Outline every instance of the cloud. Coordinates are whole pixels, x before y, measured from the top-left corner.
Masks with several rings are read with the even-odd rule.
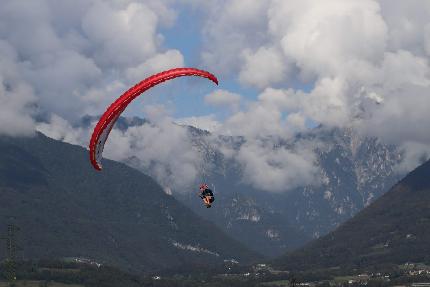
[[[273,0],[263,4],[247,3],[259,8],[245,15],[254,17],[237,17],[227,3],[215,8],[209,5],[203,6],[209,15],[204,24],[206,41],[203,50],[203,61],[217,68],[222,73],[235,76],[243,84],[263,89],[257,100],[248,104],[227,119],[222,128],[232,134],[240,134],[250,138],[257,138],[262,135],[276,134],[283,137],[292,136],[292,131],[302,129],[305,122],[320,123],[328,127],[353,127],[361,131],[364,136],[376,136],[389,143],[400,145],[407,150],[430,145],[430,139],[426,130],[430,119],[426,109],[430,104],[430,74],[429,70],[430,32],[430,4],[425,1],[396,2],[385,0],[344,1],[340,0],[321,1]]]
[[[19,78],[19,67],[16,62],[17,55],[11,46],[6,42],[0,39],[0,124],[0,135],[19,136],[32,135],[34,131],[34,122],[32,115],[35,111],[35,106],[36,98],[34,95],[32,87],[25,81]]]
[[[286,111],[299,112],[309,120],[331,126],[343,126],[355,117],[355,107],[360,105],[355,97],[360,87],[374,84],[373,79],[379,70],[378,64],[383,60],[389,30],[380,12],[380,6],[376,1],[368,0],[358,2],[334,0],[324,3],[317,1],[270,1],[265,5],[259,6],[259,20],[254,20],[256,34],[263,33],[265,37],[246,38],[248,31],[246,24],[251,20],[247,17],[233,19],[234,13],[230,13],[229,7],[223,7],[223,17],[208,18],[206,25],[220,29],[213,37],[208,48],[213,58],[220,59],[224,52],[211,50],[219,44],[230,43],[229,35],[243,35],[240,50],[235,50],[234,55],[242,55],[242,61],[229,59],[231,73],[239,69],[239,79],[242,83],[263,89],[278,84],[285,87],[300,81],[304,83],[311,82],[314,87],[311,91],[302,91],[300,88],[293,92],[286,90],[294,100],[288,102],[294,106],[283,107]],[[264,109],[269,113],[276,114],[279,108],[272,106],[272,110]],[[227,31],[222,29],[227,23],[234,23]],[[235,118],[242,117],[239,111]]]
[[[313,183],[316,170],[311,149],[286,151],[261,142],[264,137],[287,139],[307,128],[306,123],[311,122],[331,127],[354,127],[364,135],[375,136],[405,148],[405,167],[410,168],[430,145],[427,128],[430,123],[430,117],[427,109],[430,105],[430,3],[418,0],[405,1],[373,0],[352,1],[336,0],[302,0],[166,1],[101,0],[62,2],[51,0],[36,0],[29,2],[4,0],[0,12],[0,133],[12,135],[31,134],[35,127],[56,138],[86,146],[89,131],[75,129],[72,124],[85,114],[98,115],[128,87],[152,73],[178,65],[182,66],[186,60],[180,51],[166,47],[162,29],[174,25],[178,16],[175,5],[190,5],[202,17],[195,20],[201,29],[201,66],[244,86],[257,88],[260,93],[255,101],[246,95],[220,90],[205,96],[205,102],[212,106],[229,108],[229,113],[224,122],[218,124],[215,116],[195,117],[191,115],[184,118],[183,122],[204,126],[217,126],[216,132],[244,136],[247,142],[239,152],[227,153],[240,161],[245,171],[244,180],[262,188],[272,182],[276,190],[301,184],[299,180],[288,175],[281,179],[281,170]],[[126,161],[136,153],[141,159],[141,168],[151,172],[163,183],[173,182],[179,186],[192,179],[200,160],[176,125],[165,123],[171,114],[170,105],[149,105],[145,103],[144,110],[147,116],[161,125],[131,129],[124,132],[114,130],[106,156]],[[49,122],[35,124],[33,117],[38,113],[51,114]],[[254,167],[268,168],[268,179],[264,179]],[[293,166],[307,175],[296,175]],[[169,133],[175,146],[168,145]],[[135,143],[145,141],[145,147]],[[160,142],[164,145],[147,147]]]
[[[143,110],[147,118],[152,121],[159,122],[157,121],[162,121],[167,118],[172,114],[172,112],[166,105],[160,104],[150,104],[144,106]]]
[[[239,56],[245,48],[257,47],[266,40],[267,10],[268,1],[248,0],[234,0],[232,1],[211,1],[207,3],[200,4],[200,6],[207,15],[203,25],[202,34],[205,46],[201,54],[202,60],[205,66],[209,67],[217,73],[229,73],[237,71],[236,69],[242,60]]]
[[[428,132],[428,128],[430,124],[430,119],[427,115],[430,102],[429,99],[429,89],[426,87],[410,86],[407,85],[392,92],[388,99],[384,100],[384,103],[377,107],[372,116],[363,120],[360,124],[360,128],[364,129],[366,134],[378,137],[390,143],[401,145],[406,142],[414,141],[414,142],[428,145],[430,142],[430,136]]]
[[[426,24],[425,26],[424,37],[424,48],[427,55],[428,56],[430,56],[430,24]]]
[[[158,29],[162,27],[170,27],[176,19],[176,13],[170,2],[148,1],[144,3],[135,1],[101,1],[97,0],[65,2],[59,3],[49,0],[37,0],[27,3],[7,0],[2,2],[0,13],[0,27],[9,27],[0,30],[0,39],[7,43],[15,56],[13,60],[17,70],[17,77],[24,83],[31,87],[35,102],[42,111],[55,114],[71,122],[75,121],[85,114],[100,114],[110,102],[123,92],[125,88],[147,74],[160,68],[183,64],[183,57],[179,51],[165,49],[162,44],[164,40]],[[0,58],[10,56],[3,49]]]
[[[410,141],[411,142],[406,142],[401,145],[400,148],[403,152],[403,159],[400,164],[396,166],[395,171],[402,174],[409,172],[418,166],[422,164],[430,158],[430,148],[428,144],[423,144]]]
[[[213,92],[205,96],[204,100],[207,104],[218,107],[227,107],[234,111],[237,111],[240,105],[241,101],[241,96],[238,94],[230,92],[225,90],[218,89]]]
[[[169,50],[164,53],[160,53],[148,59],[144,62],[134,67],[128,68],[126,72],[128,80],[136,82],[139,81],[153,74],[166,70],[177,67],[184,67],[184,59],[182,55],[179,51],[175,50]]]
[[[143,125],[129,127],[125,130],[120,130],[114,127],[111,132],[104,148],[103,157],[114,160],[124,162],[152,176],[165,188],[172,188],[179,192],[183,192],[185,188],[193,184],[199,174],[200,167],[202,166],[202,159],[198,151],[194,150],[192,143],[185,128],[172,122],[172,119],[166,116],[161,116],[157,120],[156,125],[147,123]],[[57,115],[53,115],[47,122],[37,124],[37,130],[52,138],[70,143],[87,147],[91,132],[97,122],[92,122],[88,128],[70,125],[68,121]]]
[[[170,1],[116,1],[82,0],[61,2],[46,0],[37,0],[27,3],[6,0],[2,2],[0,13],[0,114],[0,134],[17,135],[32,134],[36,129],[53,138],[87,147],[92,128],[83,128],[75,125],[84,114],[98,115],[128,87],[149,74],[175,66],[183,66],[184,58],[179,50],[167,49],[163,46],[164,39],[159,30],[174,25],[177,14]],[[174,124],[165,122],[169,112],[165,107],[149,105],[144,108],[148,116],[157,121],[157,126],[146,125],[129,129],[124,132],[114,129],[106,145],[105,156],[116,160],[127,161],[135,157],[139,158],[140,168],[147,171],[163,184],[178,187],[191,180],[196,176],[199,158],[195,155],[183,129]],[[48,121],[35,123],[33,117],[37,112],[48,115]]]
[[[282,54],[282,52],[272,47],[261,47],[255,52],[248,50],[243,50],[244,64],[239,75],[239,79],[242,83],[255,86],[259,88],[264,88],[277,83],[283,82],[287,76],[289,67]]]
[[[319,170],[316,164],[316,159],[313,145],[309,146],[304,143],[297,144],[294,149],[287,149],[283,147],[277,147],[270,141],[253,140],[244,144],[238,152],[235,158],[243,167],[244,181],[259,189],[274,192],[284,192],[300,186],[313,184],[315,185],[319,183]]]
[[[428,89],[429,80],[427,47],[430,23],[430,5],[421,1],[414,1],[406,3],[368,0],[360,1],[350,1],[334,0],[322,3],[314,0],[302,1],[291,0],[287,1],[274,0],[258,7],[258,13],[253,10],[255,15],[261,16],[258,20],[247,17],[236,17],[227,5],[212,11],[204,27],[210,27],[208,46],[204,48],[220,63],[223,52],[212,48],[222,44],[230,45],[230,35],[242,35],[239,49],[234,47],[234,55],[243,55],[242,61],[228,59],[230,72],[239,71],[239,79],[243,83],[261,88],[270,87],[278,83],[291,84],[291,71],[297,71],[300,80],[304,83],[312,83],[312,90],[293,89],[277,90],[278,94],[288,94],[291,99],[283,101],[283,109],[292,112],[299,112],[307,119],[330,126],[349,126],[356,120],[358,109],[367,108],[372,110],[372,118],[379,110],[367,105],[368,100],[383,99],[386,106],[391,106],[390,101],[397,102],[396,91],[408,87],[415,93],[418,88]],[[247,26],[252,21],[257,37],[247,37],[248,30]],[[276,90],[272,89],[263,90],[262,98]],[[243,117],[243,111],[239,111],[234,118]],[[275,115],[279,108],[272,106],[271,110]],[[266,37],[258,37],[261,32]],[[423,120],[428,116],[421,114]],[[222,11],[222,17],[216,17]],[[417,103],[423,103],[416,97]],[[408,106],[399,105],[402,109]]]
[[[94,46],[92,57],[95,58],[97,63],[102,66],[110,66],[114,65],[127,66],[143,61],[156,53],[158,42],[156,30],[158,23],[158,16],[154,11],[144,4],[132,2],[119,8],[108,2],[98,1],[94,1],[90,6],[82,19],[82,28],[85,35]]]
[[[274,1],[270,11],[271,24],[270,31],[279,42],[287,58],[292,58],[304,74],[314,74],[318,76],[337,76],[344,72],[348,72],[351,65],[355,66],[357,62],[376,62],[383,53],[385,48],[385,40],[387,36],[387,27],[379,12],[379,5],[374,1],[369,0],[359,1],[340,1],[333,0],[328,2],[312,1],[292,1],[288,3],[284,1]]]
[[[394,52],[398,50],[406,50],[411,52],[416,55],[422,56],[425,54],[429,55],[426,49],[426,31],[428,31],[430,8],[430,3],[426,1],[415,0],[407,1],[399,1],[379,0],[381,7],[381,14],[383,17],[389,28],[389,35],[387,49],[389,51]]]
[[[202,116],[198,117],[194,116],[190,117],[175,119],[174,122],[181,125],[187,125],[211,132],[220,132],[219,129],[221,125],[222,124],[218,121],[217,121],[214,115],[209,115],[205,116]]]
[[[294,113],[292,113],[288,115],[287,120],[288,125],[294,127],[295,127],[299,130],[305,130],[306,128],[306,119],[302,113],[298,112]]]
[[[51,138],[62,141],[72,144],[84,146],[87,146],[86,142],[90,135],[89,130],[78,127],[74,127],[66,120],[57,115],[53,114],[47,122],[43,122],[37,123],[36,129],[40,132]]]
[[[199,173],[199,168],[202,164],[202,160],[198,152],[194,151],[191,140],[188,136],[186,129],[171,122],[171,119],[167,119],[157,122],[157,126],[147,124],[135,127],[131,127],[123,132],[116,129],[113,130],[105,147],[104,154],[109,158],[120,161],[125,161],[139,169],[143,170],[155,177],[160,184],[165,187],[173,188],[177,191],[181,192],[187,187],[193,184]]]
[[[271,109],[266,106],[260,105],[257,103],[251,103],[246,111],[241,111],[236,113],[227,119],[223,125],[221,130],[228,135],[236,135],[243,136],[247,138],[255,138],[274,135],[283,136],[284,132],[282,121],[282,115],[280,111]]]

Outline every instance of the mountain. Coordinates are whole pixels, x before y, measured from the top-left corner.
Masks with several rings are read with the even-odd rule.
[[[354,215],[383,194],[403,176],[395,171],[396,165],[402,161],[402,154],[395,146],[385,144],[378,139],[360,136],[351,129],[330,129],[319,127],[305,134],[298,135],[296,138],[319,142],[321,147],[315,149],[318,159],[318,164],[322,172],[323,183],[319,187],[309,186],[301,187],[289,193],[285,201],[285,209],[289,211],[288,216],[296,218],[295,223],[299,225],[301,230],[312,237],[317,238],[333,230],[340,224]]]
[[[313,239],[326,234],[354,215],[389,189],[401,177],[394,169],[401,159],[401,153],[393,146],[387,145],[375,138],[361,137],[349,129],[329,129],[320,127],[303,134],[299,134],[289,142],[281,143],[285,149],[302,141],[319,143],[315,150],[323,181],[320,186],[305,186],[280,193],[275,193],[259,190],[243,182],[241,167],[237,162],[224,158],[210,134],[193,129],[188,132],[207,163],[208,168],[204,180],[214,185],[217,196],[216,208],[202,215],[212,220],[232,236],[254,250],[270,256],[278,256],[287,251],[296,249]],[[245,141],[239,137],[220,137],[220,140],[238,150]],[[178,193],[177,198],[191,207],[196,203]]]
[[[119,117],[115,123],[115,128],[124,131],[131,127],[140,126],[144,125],[145,124],[150,124],[150,123],[147,119],[143,119],[138,117]],[[90,125],[94,122],[97,122],[100,118],[100,116],[93,116],[87,115],[83,117],[78,122],[74,124],[75,127],[79,127],[88,129],[92,126]]]
[[[350,267],[363,267],[386,264],[401,264],[407,262],[426,262],[430,265],[430,161],[428,161],[409,174],[381,197],[331,233],[311,243],[299,250],[286,255],[276,261],[278,265],[286,269],[308,269],[339,267],[345,268]]]
[[[383,194],[396,182],[401,178],[402,174],[395,172],[396,165],[402,160],[402,153],[394,146],[385,144],[378,139],[360,136],[351,129],[340,129],[326,128],[321,126],[304,133],[297,135],[287,142],[277,142],[278,147],[287,149],[304,141],[310,143],[316,142],[315,151],[317,158],[317,163],[321,171],[322,184],[318,186],[303,186],[289,191],[274,193],[263,191],[243,181],[243,170],[241,165],[233,159],[225,157],[219,146],[227,146],[233,150],[239,150],[246,141],[242,136],[214,136],[210,132],[189,126],[183,126],[193,144],[195,151],[199,153],[205,162],[198,180],[205,181],[214,189],[216,196],[215,208],[209,211],[200,209],[201,203],[191,199],[189,192],[173,191],[173,195],[184,204],[195,210],[203,217],[213,222],[231,236],[253,250],[271,257],[275,257],[302,246],[311,240],[327,234]],[[119,129],[124,130],[131,127],[150,123],[139,118],[121,119]],[[138,163],[137,157],[123,162],[134,167],[144,166]],[[148,170],[143,171],[155,177],[157,171]],[[195,190],[197,186],[189,186],[187,190]]]
[[[241,262],[248,262],[259,257],[236,241],[231,239],[212,223],[203,219],[172,197],[164,193],[159,185],[148,176],[123,164],[108,160],[104,160],[104,170],[98,173],[90,166],[87,149],[51,139],[39,133],[35,137],[29,138],[0,137],[0,233],[6,234],[6,226],[9,217],[14,217],[14,223],[20,227],[18,244],[22,247],[21,256],[28,259],[47,258],[79,257],[139,272],[143,272],[166,268],[172,269],[179,267],[222,263],[224,259],[235,259]]]

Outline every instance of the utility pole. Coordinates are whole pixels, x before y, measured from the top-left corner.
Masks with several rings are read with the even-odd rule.
[[[6,272],[6,277],[9,282],[12,283],[17,280],[16,279],[16,253],[18,248],[16,242],[16,232],[19,231],[19,227],[14,224],[8,224],[7,231],[7,237],[0,238],[6,240],[7,258],[5,262]]]

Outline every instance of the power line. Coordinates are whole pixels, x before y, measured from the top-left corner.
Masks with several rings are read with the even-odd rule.
[[[5,240],[6,244],[7,254],[7,258],[5,262],[6,272],[6,279],[10,282],[14,282],[16,279],[16,253],[18,249],[18,247],[16,243],[16,232],[20,230],[20,229],[17,225],[13,224],[8,224],[7,229],[7,237],[2,237],[1,239]]]

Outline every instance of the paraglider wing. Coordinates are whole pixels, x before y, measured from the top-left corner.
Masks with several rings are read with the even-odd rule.
[[[96,125],[92,134],[89,146],[90,152],[90,159],[91,163],[96,170],[102,170],[101,159],[105,143],[116,121],[128,105],[133,100],[145,91],[165,81],[184,76],[197,76],[209,79],[218,85],[218,79],[212,74],[206,71],[193,68],[176,68],[159,73],[149,77],[140,82],[128,90],[123,94],[113,103],[109,106]]]

